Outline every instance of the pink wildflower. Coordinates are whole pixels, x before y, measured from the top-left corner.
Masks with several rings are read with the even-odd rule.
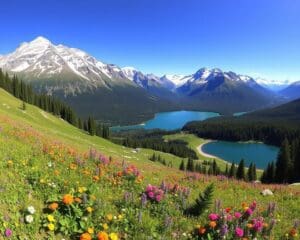
[[[239,219],[242,215],[240,212],[235,212],[234,214],[235,218]]]
[[[219,219],[219,215],[215,213],[211,213],[209,216],[210,221],[215,221]]]
[[[240,238],[243,237],[244,233],[244,230],[242,228],[236,227],[235,231],[235,235]]]

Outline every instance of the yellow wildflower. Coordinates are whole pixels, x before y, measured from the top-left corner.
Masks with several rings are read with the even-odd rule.
[[[85,187],[79,187],[78,190],[79,193],[82,193],[87,191],[87,188]]]
[[[118,240],[118,235],[115,233],[110,233],[109,236],[110,240]]]
[[[102,224],[103,229],[106,230],[109,228],[107,223],[103,223],[105,224]]]
[[[113,217],[113,215],[111,214],[107,214],[106,218],[107,218],[108,221],[112,221]]]
[[[47,225],[47,226],[50,231],[54,231],[55,227],[55,225],[51,223]]]
[[[88,213],[90,213],[94,210],[93,209],[92,207],[87,207],[87,209],[86,209]]]
[[[53,215],[47,215],[47,218],[49,222],[54,222],[55,220]]]

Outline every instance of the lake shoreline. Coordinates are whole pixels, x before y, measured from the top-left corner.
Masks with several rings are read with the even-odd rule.
[[[189,111],[183,110],[179,110],[181,111],[177,111],[163,112],[155,113],[154,117],[150,119],[139,124],[130,125],[124,126],[120,125],[116,126],[112,126],[109,128],[113,131],[117,132],[125,130],[134,130],[138,129],[151,130],[158,129],[168,131],[180,131],[185,124],[192,121],[202,121],[208,119],[208,118],[219,117],[221,116],[220,113],[216,112]]]
[[[200,155],[201,155],[208,158],[217,158],[219,157],[209,154],[208,154],[204,152],[203,152],[202,148],[204,145],[209,143],[212,142],[217,141],[215,140],[206,140],[206,141],[198,146],[197,149]]]
[[[269,162],[275,161],[279,151],[278,147],[273,146],[265,144],[261,142],[255,141],[239,141],[235,142],[231,141],[222,141],[208,139],[197,147],[198,153],[204,157],[212,159],[220,159],[227,163],[234,162],[237,164],[240,160],[240,159],[244,159],[247,167],[252,163],[256,164],[257,169],[265,169],[267,165],[265,165]],[[209,153],[205,153],[203,146],[213,142],[207,149]],[[216,153],[218,155],[212,155]],[[225,158],[217,157],[221,156]]]

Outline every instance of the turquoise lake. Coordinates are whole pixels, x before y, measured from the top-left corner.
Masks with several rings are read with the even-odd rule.
[[[246,142],[245,143],[241,142],[214,141],[206,144],[202,146],[202,152],[213,155],[230,162],[234,161],[234,162],[238,164],[242,158],[245,160],[245,166],[249,166],[251,162],[255,163],[257,168],[264,169],[269,162],[276,161],[277,156],[279,149],[278,147],[268,145],[260,143]]]
[[[155,114],[154,118],[145,122],[144,124],[127,126],[119,126],[111,127],[112,132],[113,131],[127,130],[138,129],[144,129],[148,130],[151,129],[174,130],[180,129],[188,122],[196,120],[203,120],[214,117],[220,116],[220,113],[210,112],[188,111],[174,111],[172,112],[164,112]]]

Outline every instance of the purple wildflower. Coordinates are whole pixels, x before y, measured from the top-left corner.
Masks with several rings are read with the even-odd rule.
[[[4,231],[6,232],[4,233],[7,238],[11,237],[13,232],[12,231],[12,230],[8,228]]]

